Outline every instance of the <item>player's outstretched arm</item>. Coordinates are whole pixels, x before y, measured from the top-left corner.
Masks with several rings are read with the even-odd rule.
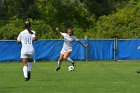
[[[60,32],[60,30],[57,26],[56,29],[57,34],[61,34],[63,32]]]
[[[80,40],[76,41],[82,45],[82,46],[86,48],[88,46],[85,44],[83,44]]]

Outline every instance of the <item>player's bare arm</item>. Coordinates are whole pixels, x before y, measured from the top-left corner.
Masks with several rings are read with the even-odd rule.
[[[56,30],[57,34],[61,34],[62,33],[58,27],[56,27]]]
[[[34,41],[38,40],[37,39],[35,35],[32,37],[33,42]]]
[[[83,44],[80,40],[76,41],[82,45],[82,46],[86,48],[88,46],[85,44]]]

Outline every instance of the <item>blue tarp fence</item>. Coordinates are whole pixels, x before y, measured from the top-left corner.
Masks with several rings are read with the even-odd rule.
[[[88,56],[88,59],[91,60],[113,60],[114,58],[114,40],[89,40],[88,43],[89,47],[88,45],[88,54],[87,52]]]
[[[118,51],[117,55],[117,59],[120,60],[139,60],[140,58],[140,49],[137,48],[140,46],[140,40],[118,40],[117,43],[117,53]]]
[[[92,39],[88,40],[82,39],[81,40],[84,44],[88,44],[88,48],[87,46],[86,50],[83,46],[76,42],[74,42],[73,46],[73,50],[71,55],[70,57],[74,60],[139,60],[140,58],[140,49],[137,48],[140,46],[140,40],[133,39],[127,40],[117,40],[113,39],[109,40],[110,39],[102,40]],[[39,40],[34,42],[34,46],[35,50],[34,59],[37,60],[57,60],[59,59],[59,55],[63,45],[64,40]],[[20,57],[21,44],[17,44],[16,41],[0,41],[0,61],[19,61],[21,60]]]

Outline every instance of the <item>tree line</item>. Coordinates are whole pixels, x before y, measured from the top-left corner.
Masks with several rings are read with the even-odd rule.
[[[0,39],[2,40],[7,39],[16,39],[18,34],[24,29],[24,24],[27,18],[29,18],[32,24],[32,29],[35,30],[39,39],[56,39],[61,38],[55,32],[55,26],[60,27],[63,32],[68,27],[72,27],[76,36],[80,38],[85,38],[83,37],[88,36],[90,38],[123,38],[121,39],[130,38],[139,38],[140,34],[140,1],[138,0],[4,0],[4,4],[0,6]]]

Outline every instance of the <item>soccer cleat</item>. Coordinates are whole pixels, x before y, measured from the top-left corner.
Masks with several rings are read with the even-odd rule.
[[[58,67],[57,66],[56,71],[60,70],[60,67]]]
[[[29,70],[28,72],[28,80],[30,80],[31,76],[31,72]]]
[[[139,70],[137,71],[135,72],[139,74],[140,74],[140,70]]]
[[[25,78],[25,81],[29,81],[29,79],[27,78]]]
[[[75,69],[76,66],[76,62],[73,62],[72,64]]]

